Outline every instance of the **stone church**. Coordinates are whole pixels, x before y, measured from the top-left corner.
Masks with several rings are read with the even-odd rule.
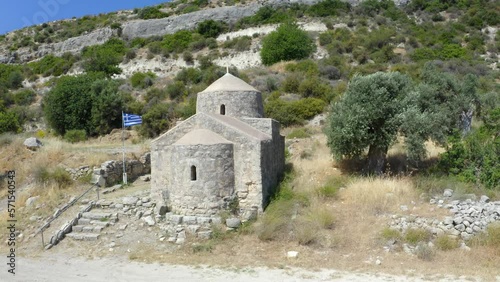
[[[167,210],[175,214],[195,216],[214,216],[230,205],[238,207],[240,214],[244,217],[254,216],[264,210],[274,193],[284,169],[284,137],[280,135],[280,124],[275,120],[263,117],[263,106],[261,93],[242,80],[226,72],[226,74],[197,95],[196,114],[152,141],[151,160],[151,193],[158,206],[163,206],[163,213]]]

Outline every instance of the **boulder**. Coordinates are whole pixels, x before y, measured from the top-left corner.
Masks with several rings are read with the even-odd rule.
[[[42,146],[43,146],[42,142],[36,138],[35,137],[31,137],[26,139],[23,144],[29,149],[35,151],[41,147]]]
[[[28,207],[34,204],[39,198],[39,196],[34,196],[36,197],[31,197],[26,200],[25,205],[27,207]]]
[[[226,220],[226,226],[230,228],[238,228],[240,226],[241,222],[242,221],[238,218],[229,218],[227,219]]]

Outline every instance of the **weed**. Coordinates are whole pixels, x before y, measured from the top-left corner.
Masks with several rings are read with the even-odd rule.
[[[410,244],[416,245],[418,243],[424,242],[428,241],[431,237],[432,235],[429,231],[424,229],[419,228],[417,229],[409,229],[405,235],[405,241]]]
[[[65,169],[58,167],[50,174],[50,178],[56,183],[59,188],[66,188],[70,186],[73,182],[73,181],[70,175]]]
[[[387,227],[386,227],[381,231],[380,236],[381,238],[385,240],[400,240],[402,239],[402,235],[401,232],[395,229]]]
[[[419,243],[419,244],[416,249],[416,254],[419,259],[426,261],[431,261],[434,259],[435,255],[435,250],[431,248],[431,247],[424,243]]]
[[[500,252],[500,223],[492,223],[487,227],[486,232],[479,234],[472,238],[471,243],[474,246],[487,246],[495,248]]]
[[[320,235],[319,231],[320,227],[316,222],[312,221],[308,218],[299,218],[294,222],[293,229],[293,233],[295,238],[299,244],[304,245],[310,245],[318,241]]]
[[[459,245],[457,240],[450,237],[446,235],[440,235],[435,239],[434,243],[437,249],[445,251],[450,250],[457,248],[458,248]]]
[[[287,139],[291,139],[298,138],[296,139],[307,138],[311,136],[311,135],[308,129],[306,128],[294,128],[286,137]]]
[[[212,242],[209,241],[207,242],[193,245],[192,248],[193,253],[199,253],[206,252],[210,253],[213,251],[214,247],[214,246]]]

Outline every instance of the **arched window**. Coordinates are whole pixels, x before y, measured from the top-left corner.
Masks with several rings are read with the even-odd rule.
[[[220,107],[220,113],[221,115],[225,115],[225,106],[223,103]]]
[[[191,166],[191,181],[196,181],[197,179],[197,175],[196,166],[192,165],[194,166]]]

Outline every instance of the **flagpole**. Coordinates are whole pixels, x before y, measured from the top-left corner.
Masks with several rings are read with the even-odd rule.
[[[123,110],[122,112],[122,147],[123,165],[123,185],[126,185],[127,183],[127,177],[125,159],[125,150],[124,133],[125,127],[124,123],[124,119]]]

